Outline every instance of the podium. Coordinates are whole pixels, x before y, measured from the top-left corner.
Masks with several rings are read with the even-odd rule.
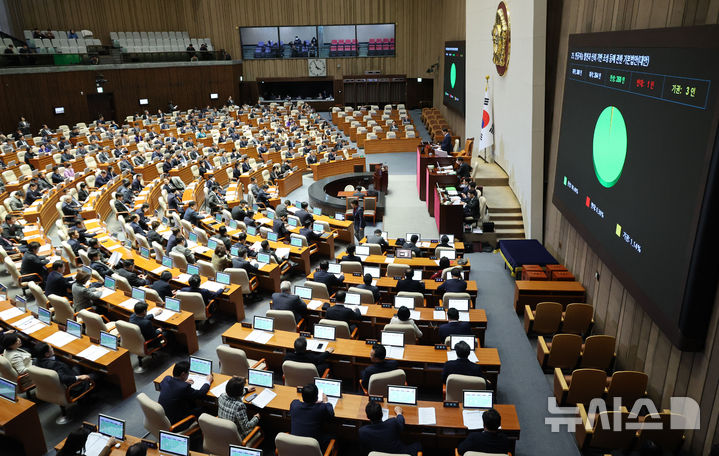
[[[376,191],[387,193],[388,189],[388,166],[378,163],[374,163],[370,165],[370,170],[373,171],[373,184]]]
[[[430,146],[425,144],[417,147],[416,166],[416,180],[419,197],[421,201],[427,201],[427,193],[431,194],[431,188],[428,193],[426,182],[426,171],[428,165],[445,166],[454,163],[456,159],[452,156],[441,150],[435,150]],[[430,205],[431,203],[431,197],[430,198]]]

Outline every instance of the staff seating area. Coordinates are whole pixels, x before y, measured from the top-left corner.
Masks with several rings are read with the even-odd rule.
[[[206,51],[214,51],[210,38],[190,38],[189,33],[187,31],[137,32],[117,32],[110,32],[110,35],[113,46],[121,48],[122,52],[131,53],[170,52],[187,52],[187,47],[192,44],[196,52],[200,52],[203,44],[207,47]]]

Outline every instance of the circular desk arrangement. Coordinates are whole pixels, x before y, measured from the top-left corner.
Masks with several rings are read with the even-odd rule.
[[[313,207],[321,208],[323,212],[327,214],[344,213],[346,209],[346,199],[335,196],[345,189],[346,185],[359,186],[366,188],[373,183],[374,174],[365,172],[363,173],[352,173],[333,176],[321,179],[311,184],[308,189],[309,201]],[[378,191],[377,202],[377,220],[381,220],[385,209],[385,193]]]

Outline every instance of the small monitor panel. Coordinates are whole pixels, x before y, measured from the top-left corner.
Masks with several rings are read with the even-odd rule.
[[[180,312],[180,302],[177,298],[166,297],[165,300],[165,308],[174,312]]]
[[[198,274],[199,276],[199,267],[196,265],[188,265],[187,268],[187,274],[192,275]]]
[[[0,397],[1,397],[9,401],[15,402],[17,401],[17,397],[16,393],[17,389],[17,384],[13,382],[6,379],[0,377]]]
[[[229,273],[221,272],[217,272],[216,277],[216,281],[221,284],[226,285],[230,285],[230,275]]]
[[[410,309],[413,309],[415,304],[414,297],[402,296],[395,296],[394,305],[395,308],[399,308],[403,306],[404,306]]]
[[[138,301],[144,302],[146,297],[146,294],[144,290],[134,287],[132,289],[132,298]]]
[[[201,375],[206,376],[210,375],[212,372],[212,360],[202,358],[198,357],[190,356],[190,372]]]
[[[470,408],[489,409],[493,407],[493,392],[490,390],[463,390],[463,408]]]
[[[252,386],[258,386],[268,388],[273,388],[273,373],[272,371],[253,369],[248,369],[248,384]]]
[[[404,346],[404,334],[401,332],[385,331],[381,331],[381,344],[389,346],[402,347]]]
[[[450,308],[454,308],[461,312],[464,311],[469,311],[470,307],[470,301],[467,299],[448,299],[447,307]]]
[[[356,255],[361,256],[369,256],[370,254],[370,247],[368,246],[357,246],[355,250]]]
[[[263,456],[263,450],[257,449],[247,447],[243,447],[234,445],[229,445],[229,456]]]
[[[126,421],[102,414],[98,414],[98,423],[97,428],[99,433],[111,437],[113,437],[118,440],[123,441],[125,437],[125,422]]]
[[[67,319],[66,324],[66,332],[77,338],[81,338],[82,336],[82,324],[79,323],[73,320]]]
[[[43,323],[47,325],[50,325],[51,321],[51,312],[48,310],[41,307],[38,307],[37,311],[38,313],[38,319]]]
[[[298,296],[303,299],[312,299],[312,289],[308,287],[297,286],[296,285],[294,289],[294,293]]]
[[[114,278],[110,277],[105,277],[104,280],[104,287],[113,290],[115,290],[116,284],[116,282]]]
[[[274,330],[273,325],[274,327],[274,318],[269,317],[254,316],[253,323],[253,328],[260,330],[268,331],[272,332]]]
[[[351,305],[360,305],[361,303],[361,295],[357,293],[347,293],[345,297],[345,303]]]
[[[256,258],[259,263],[268,264],[270,263],[270,255],[265,253],[258,253]]]
[[[341,265],[337,263],[330,263],[329,266],[328,272],[334,274],[341,274]]]
[[[439,253],[439,258],[447,257],[450,260],[456,260],[456,250],[440,250]]]
[[[409,405],[416,405],[417,401],[417,387],[404,386],[388,385],[388,394],[387,398],[389,403]]]
[[[335,340],[336,336],[336,328],[333,326],[316,324],[314,326],[313,337],[317,339],[330,340]]]
[[[161,455],[178,456],[189,456],[189,448],[190,440],[189,436],[161,431],[159,433],[159,452]]]
[[[111,350],[116,351],[118,348],[118,337],[104,331],[100,331],[100,345]]]
[[[323,393],[331,397],[341,397],[341,380],[327,379],[316,377],[314,380],[314,382],[317,387],[319,391],[320,395]]]
[[[380,278],[380,267],[369,266],[365,266],[363,270],[364,274],[369,274],[374,278],[372,279],[376,279]]]
[[[456,344],[462,341],[466,342],[472,350],[476,349],[476,338],[471,335],[450,335],[450,347],[453,351]]]

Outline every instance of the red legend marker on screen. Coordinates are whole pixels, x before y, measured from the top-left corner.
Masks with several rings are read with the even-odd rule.
[[[589,207],[590,205],[590,197],[587,196],[586,201],[586,206]]]

